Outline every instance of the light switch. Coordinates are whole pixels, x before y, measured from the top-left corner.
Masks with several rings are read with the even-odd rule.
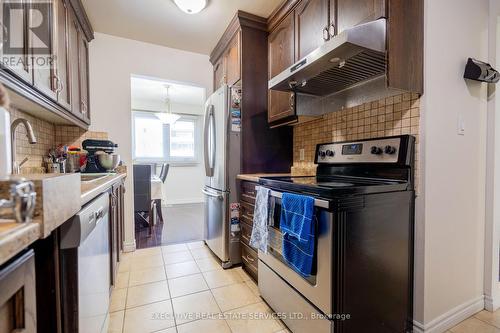
[[[462,115],[460,114],[458,115],[457,128],[457,134],[460,135],[465,135],[465,122]]]
[[[305,159],[305,149],[300,149],[300,161],[304,161]]]

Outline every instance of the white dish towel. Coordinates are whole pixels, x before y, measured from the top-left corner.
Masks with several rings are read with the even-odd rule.
[[[252,232],[249,244],[267,254],[268,236],[268,227],[269,205],[269,201],[270,189],[265,188],[261,186],[257,188],[257,190],[253,222]]]

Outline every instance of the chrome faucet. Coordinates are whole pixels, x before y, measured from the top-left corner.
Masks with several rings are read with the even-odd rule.
[[[16,137],[15,132],[17,127],[21,124],[25,127],[27,133],[27,137],[30,144],[36,144],[37,140],[32,127],[28,120],[21,118],[17,118],[11,125],[11,144],[12,166],[12,174],[20,174],[20,165],[16,161]]]

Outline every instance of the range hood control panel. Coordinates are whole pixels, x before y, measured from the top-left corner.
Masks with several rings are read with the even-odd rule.
[[[356,163],[397,163],[398,161],[401,144],[401,137],[393,137],[391,138],[387,138],[354,142],[348,142],[324,144],[318,145],[317,149],[316,164],[333,164]]]

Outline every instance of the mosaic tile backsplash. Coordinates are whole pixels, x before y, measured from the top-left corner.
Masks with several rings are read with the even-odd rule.
[[[87,131],[75,126],[68,126],[56,125],[32,116],[20,110],[12,105],[9,109],[11,118],[11,122],[18,118],[24,118],[28,120],[32,126],[37,139],[37,144],[30,144],[27,138],[25,129],[22,125],[17,128],[16,133],[16,160],[20,162],[28,156],[28,160],[21,169],[21,174],[45,173],[45,166],[43,162],[43,157],[47,155],[49,149],[57,147],[59,145],[68,145],[81,146],[82,141],[88,138],[97,139],[107,139],[109,134],[102,132],[97,132]]]
[[[416,167],[415,174],[416,182],[418,186],[420,141],[419,135],[420,105],[419,95],[406,93],[395,96],[325,114],[320,118],[294,127],[294,164],[292,168],[292,173],[314,175],[316,168],[314,164],[315,146],[320,143],[365,139],[396,135],[410,134],[416,137]],[[304,160],[300,158],[302,148],[304,152]]]

